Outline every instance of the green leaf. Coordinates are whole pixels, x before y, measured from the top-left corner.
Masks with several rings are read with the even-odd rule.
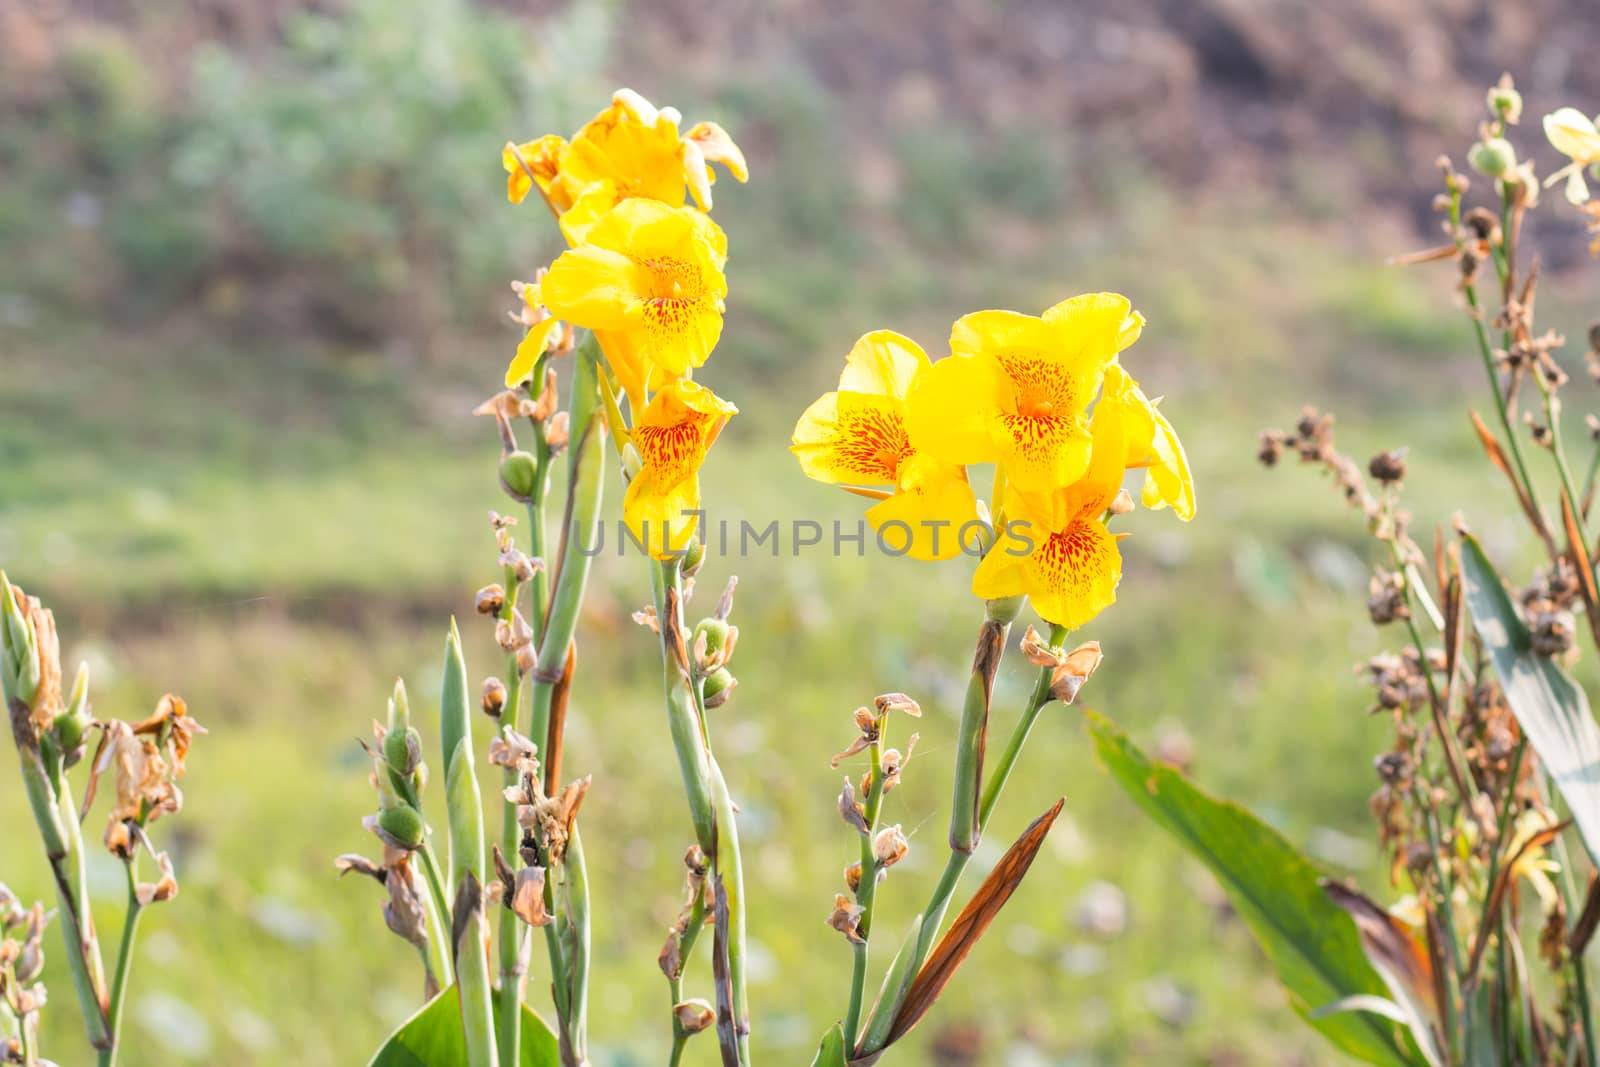
[[[1564,797],[1591,859],[1600,857],[1600,735],[1584,692],[1552,661],[1532,653],[1530,635],[1505,588],[1476,539],[1463,534],[1462,570],[1467,606],[1478,633],[1491,658],[1510,707],[1538,757]]]
[[[1387,997],[1387,988],[1365,955],[1354,921],[1325,896],[1318,871],[1280,835],[1239,806],[1213,799],[1190,784],[1177,770],[1153,763],[1108,719],[1089,713],[1089,730],[1101,762],[1139,807],[1210,868],[1272,962],[1296,1012],[1344,1052],[1368,1063],[1398,1067],[1415,1061],[1389,1021],[1366,1013],[1317,1014],[1320,1009],[1354,996]]]
[[[401,1025],[385,1042],[370,1062],[369,1067],[465,1067],[468,1061],[456,988],[450,985]],[[522,1005],[521,1045],[517,1067],[559,1067],[559,1050],[556,1038],[542,1018],[526,1005]],[[494,1005],[499,1013],[498,997]]]
[[[825,1034],[813,1061],[811,1067],[848,1067],[845,1049],[845,1043],[841,1024],[836,1023]]]

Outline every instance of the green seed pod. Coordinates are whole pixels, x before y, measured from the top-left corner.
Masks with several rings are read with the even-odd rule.
[[[409,850],[417,848],[422,844],[424,833],[424,822],[419,812],[407,804],[400,804],[380,811],[378,818],[378,829],[386,842],[400,848]]]
[[[711,617],[701,620],[696,626],[690,645],[691,649],[698,645],[700,636],[704,635],[707,655],[714,656],[720,653],[726,646],[731,626],[724,620]]]
[[[708,709],[719,707],[728,700],[737,684],[737,678],[724,666],[706,677],[703,683],[703,696],[704,706]]]
[[[537,461],[532,454],[522,450],[517,450],[505,454],[501,459],[499,466],[499,475],[502,486],[509,496],[520,502],[526,503],[532,500],[537,485],[538,471]]]
[[[422,743],[420,734],[415,728],[407,727],[404,732],[392,731],[386,733],[383,745],[385,760],[392,771],[403,777],[409,776],[422,761]]]
[[[1512,145],[1503,138],[1491,137],[1473,145],[1468,154],[1468,160],[1471,166],[1480,173],[1493,178],[1502,177],[1514,170],[1517,163],[1515,151]]]

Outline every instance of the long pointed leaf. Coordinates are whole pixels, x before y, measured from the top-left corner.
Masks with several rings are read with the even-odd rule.
[[[1215,800],[1188,783],[1177,770],[1152,763],[1113,723],[1091,712],[1088,727],[1101,762],[1135,802],[1212,871],[1274,965],[1297,1013],[1343,1051],[1368,1063],[1398,1067],[1416,1062],[1393,1025],[1386,1020],[1364,1012],[1316,1016],[1317,1009],[1352,996],[1387,996],[1386,986],[1367,958],[1351,918],[1328,900],[1319,883],[1319,872],[1278,833],[1236,805]]]
[[[451,986],[442,991],[396,1029],[370,1061],[369,1067],[464,1067],[468,1063],[456,988]],[[522,1005],[520,1055],[514,1067],[559,1067],[558,1041],[543,1019],[526,1005]],[[498,1015],[501,1006],[496,998],[495,1008]]]
[[[1600,733],[1584,693],[1557,664],[1532,652],[1530,634],[1505,588],[1476,539],[1463,534],[1462,570],[1469,613],[1498,675],[1510,709],[1565,800],[1590,857],[1600,860]]]

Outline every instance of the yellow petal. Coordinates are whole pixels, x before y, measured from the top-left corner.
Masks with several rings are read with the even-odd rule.
[[[646,546],[653,558],[660,559],[670,558],[686,549],[698,526],[698,517],[695,513],[700,505],[700,492],[697,473],[675,481],[646,466],[631,481],[625,494],[623,506],[625,524],[636,541]]]
[[[553,318],[546,318],[530,328],[518,346],[516,353],[507,370],[504,383],[508,389],[515,388],[531,376],[539,358],[547,350],[561,323]]]
[[[541,296],[551,313],[576,325],[599,330],[621,329],[630,323],[629,309],[636,308],[643,296],[644,281],[639,270],[626,255],[591,244],[563,252],[548,270],[541,284]]]
[[[992,428],[1015,393],[994,358],[985,355],[955,355],[934,363],[917,378],[907,394],[906,423],[912,445],[917,451],[952,465],[993,462],[1002,456]]]
[[[917,375],[930,366],[929,358],[923,349],[909,338],[890,330],[880,330],[863,335],[854,345],[846,358],[846,365],[839,382],[839,390],[895,397],[905,399]]]
[[[742,152],[723,128],[713,122],[700,122],[691,127],[684,135],[686,139],[696,143],[706,164],[723,164],[738,182],[745,183],[749,176],[746,161]]]
[[[894,398],[853,392],[831,392],[823,395],[804,412],[794,430],[791,447],[807,477],[831,484],[852,483],[866,485],[897,484],[902,462],[912,453],[905,427],[903,403]]]
[[[621,201],[615,184],[611,179],[587,184],[574,199],[572,205],[559,216],[558,223],[570,246],[575,247],[583,243],[593,226]]]
[[[1590,197],[1589,191],[1584,176],[1582,166],[1574,166],[1567,180],[1564,192],[1567,200],[1574,205],[1580,205],[1586,203]]]
[[[897,552],[905,545],[905,554],[915,559],[929,561],[954,558],[962,553],[962,528],[978,521],[977,504],[973,492],[964,475],[950,470],[945,478],[932,484],[899,492],[868,509],[866,515],[868,522],[890,549]],[[969,542],[978,535],[976,530],[968,529],[966,538]]]
[[[1008,480],[1019,490],[1027,492],[1043,492],[1067,485],[1079,479],[1089,467],[1091,452],[1091,437],[1081,415],[1067,417],[1004,418],[995,423],[993,429],[998,461],[1003,464]]]
[[[1543,126],[1548,140],[1559,152],[1582,164],[1600,159],[1600,131],[1591,119],[1575,108],[1565,107],[1543,117]]]
[[[1047,621],[1073,629],[1083,626],[1114,602],[1121,575],[1121,558],[1116,539],[1099,521],[1080,519],[1066,529],[1046,536],[1024,564],[1025,590],[1035,610]]]
[[[1158,408],[1153,412],[1156,426],[1153,447],[1159,462],[1149,468],[1141,496],[1144,506],[1153,510],[1170,505],[1176,517],[1186,522],[1193,518],[1196,510],[1194,487],[1185,451],[1174,429]]]

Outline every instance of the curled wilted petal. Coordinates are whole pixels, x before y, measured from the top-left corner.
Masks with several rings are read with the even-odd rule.
[[[861,806],[855,799],[855,789],[849,778],[844,778],[842,791],[838,799],[838,809],[845,822],[863,834],[869,833],[870,829]]]
[[[844,870],[844,878],[849,889],[852,894],[857,893],[859,889],[863,869],[860,861],[856,861],[847,866]]]
[[[552,453],[558,453],[568,445],[570,438],[570,417],[568,411],[556,411],[545,424],[544,433],[546,443]]]
[[[714,1010],[708,1002],[702,999],[692,998],[673,1005],[672,1011],[683,1032],[691,1035],[702,1031],[713,1025],[715,1018]]]
[[[919,704],[905,693],[896,692],[880,695],[875,698],[875,705],[879,716],[885,715],[891,711],[901,711],[914,717],[921,717],[921,709]]]
[[[384,881],[389,893],[389,900],[385,903],[383,911],[386,924],[391,931],[413,945],[426,946],[428,939],[428,926],[426,913],[408,864],[402,863],[392,868],[393,876]]]
[[[859,933],[858,928],[863,909],[844,894],[836,894],[834,901],[833,910],[826,921],[829,926],[845,935],[848,940],[854,943],[862,943],[863,939]]]
[[[135,892],[136,898],[141,905],[147,905],[172,899],[178,894],[178,886],[169,854],[165,851],[158,853],[155,858],[161,875],[156,883],[138,883]]]
[[[13,965],[16,980],[23,985],[33,982],[42,972],[44,964],[43,936],[48,917],[42,904],[36,903],[27,916],[27,927],[22,945]]]
[[[543,867],[529,866],[516,871],[507,904],[511,911],[531,927],[543,927],[553,920],[544,907],[544,890],[547,874]]]
[[[1059,666],[1053,671],[1050,692],[1052,697],[1064,704],[1072,704],[1081,688],[1090,678],[1099,665],[1103,657],[1100,644],[1095,640],[1083,644],[1064,656]]]
[[[496,394],[473,409],[472,414],[480,416],[496,416],[506,418],[523,417],[532,416],[537,409],[537,403],[519,390],[507,390]]]
[[[1020,643],[1020,649],[1024,656],[1032,665],[1040,667],[1053,667],[1059,664],[1061,654],[1059,650],[1052,647],[1041,637],[1033,626],[1029,624]]]
[[[659,635],[660,631],[659,622],[656,611],[653,605],[647,605],[642,609],[634,612],[631,616],[634,622]]]
[[[340,877],[352,872],[368,876],[383,884],[387,877],[387,869],[359,854],[350,853],[341,855],[335,859],[335,865]]]
[[[488,760],[491,765],[512,769],[518,768],[522,761],[535,759],[537,752],[537,747],[533,741],[513,729],[507,727],[502,730],[501,734],[491,740],[488,750]]]

